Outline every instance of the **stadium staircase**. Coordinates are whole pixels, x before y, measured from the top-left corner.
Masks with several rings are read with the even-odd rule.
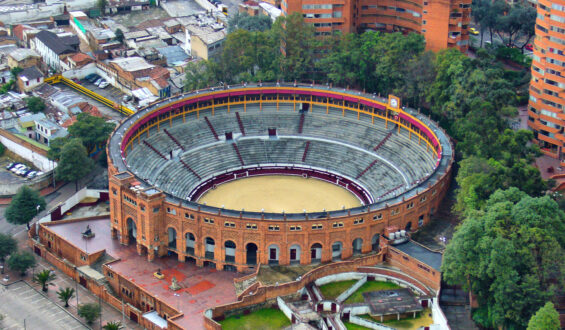
[[[164,129],[164,131],[169,138],[179,147],[181,148],[181,150],[185,151],[185,149],[175,137],[166,129]]]
[[[370,163],[362,172],[357,175],[356,179],[358,179],[371,169],[378,161],[378,159],[376,159]]]
[[[205,120],[207,124],[210,129],[216,140],[219,140],[219,138],[213,126],[209,120],[208,117],[205,117]]]
[[[391,189],[380,196],[377,198],[380,199],[392,193],[398,189],[399,189],[404,186],[403,185],[402,183],[401,185],[399,185]]]
[[[310,141],[307,141],[306,144],[302,158],[302,162],[305,162],[309,148],[310,144]]]
[[[166,160],[169,160],[166,157],[153,146],[148,142],[145,140],[142,142],[151,149],[157,154],[161,157]]]
[[[396,129],[398,124],[395,124],[393,128],[389,130],[389,131],[387,134],[379,144],[373,148],[373,151],[377,151],[379,148],[383,146],[392,135]]]
[[[201,177],[187,164],[181,159],[180,160],[181,164],[197,177],[199,179],[201,179]]]
[[[244,137],[245,135],[245,131],[243,123],[240,117],[239,112],[236,112],[236,115],[239,127],[241,132]]]
[[[302,112],[300,118],[298,132],[300,134],[302,134],[303,130],[303,128],[305,120],[305,114],[306,113]]]
[[[232,146],[234,148],[234,152],[235,151],[242,166],[245,166],[243,159],[237,146],[236,143],[233,143]]]

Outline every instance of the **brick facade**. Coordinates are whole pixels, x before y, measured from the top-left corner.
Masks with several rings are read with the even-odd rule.
[[[433,185],[428,185],[424,191],[400,202],[360,213],[337,217],[328,216],[324,218],[292,220],[281,214],[279,220],[250,218],[243,214],[236,216],[223,214],[219,208],[214,214],[200,208],[190,207],[178,200],[152,188],[150,193],[135,188],[140,179],[127,172],[118,173],[117,164],[122,158],[112,158],[112,151],[108,149],[109,161],[109,183],[112,226],[112,235],[125,245],[136,244],[138,253],[147,256],[149,260],[172,253],[178,255],[178,260],[183,262],[190,258],[199,266],[214,265],[218,269],[234,269],[244,271],[255,268],[257,264],[273,264],[287,265],[291,263],[291,253],[296,255],[294,261],[303,264],[332,261],[332,245],[341,241],[341,260],[353,256],[353,240],[362,239],[361,253],[367,253],[377,249],[374,243],[387,227],[415,230],[429,222],[431,216],[438,207],[448,188],[451,176],[451,162]],[[127,151],[133,141],[140,143],[141,127],[167,125],[173,116],[178,116],[188,109],[183,104],[187,99],[172,102],[165,101],[166,106],[154,107],[168,113],[155,111],[142,114],[142,118],[132,128],[124,134],[126,140],[119,142],[123,152]],[[228,241],[235,244],[235,255],[226,258],[226,245]],[[177,243],[169,246],[169,231],[173,231]],[[349,109],[360,109],[354,103]],[[200,92],[197,97],[208,97]],[[305,96],[311,103],[314,98]],[[403,113],[406,119],[411,115]],[[212,239],[215,245],[208,244]],[[335,226],[336,222],[344,225]]]

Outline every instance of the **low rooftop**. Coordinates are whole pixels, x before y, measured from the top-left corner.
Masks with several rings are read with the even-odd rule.
[[[393,246],[393,247],[428,265],[438,271],[439,271],[442,263],[442,254],[428,249],[417,243],[411,240],[410,240],[405,243]]]

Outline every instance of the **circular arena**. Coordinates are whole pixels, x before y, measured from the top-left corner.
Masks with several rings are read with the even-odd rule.
[[[381,234],[400,230],[413,231],[426,223],[437,208],[448,187],[453,159],[453,151],[447,135],[434,122],[413,110],[401,107],[399,99],[391,95],[386,99],[359,92],[322,86],[270,85],[263,84],[228,87],[191,92],[154,103],[123,121],[112,134],[108,147],[112,233],[124,244],[136,244],[138,252],[152,257],[176,254],[181,261],[190,261],[223,269],[242,271],[260,264],[305,264],[349,258],[353,255],[378,250]]]

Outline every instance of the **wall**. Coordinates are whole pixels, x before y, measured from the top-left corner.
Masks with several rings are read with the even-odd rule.
[[[48,152],[43,149],[39,148],[28,142],[19,138],[15,135],[11,133],[4,130],[0,130],[0,142],[4,145],[11,151],[25,159],[33,163],[39,169],[44,172],[48,172],[56,167],[56,162],[50,161],[46,156]]]
[[[434,325],[438,327],[438,329],[450,329],[449,324],[448,326],[448,321],[440,306],[438,297],[440,296],[440,292],[438,292],[437,297],[433,298],[431,303],[432,317]]]
[[[387,254],[387,261],[392,265],[399,268],[408,274],[416,278],[428,286],[436,291],[440,290],[441,276],[441,272],[434,269],[422,262],[421,262],[398,250],[393,247],[389,247],[389,254]]]
[[[337,302],[341,303],[344,301],[356,291],[364,284],[368,281],[366,276],[362,278],[347,290],[338,296],[336,299]]]
[[[374,322],[355,316],[351,315],[349,320],[351,323],[363,326],[364,327],[371,329],[384,330],[392,330],[396,329]]]

